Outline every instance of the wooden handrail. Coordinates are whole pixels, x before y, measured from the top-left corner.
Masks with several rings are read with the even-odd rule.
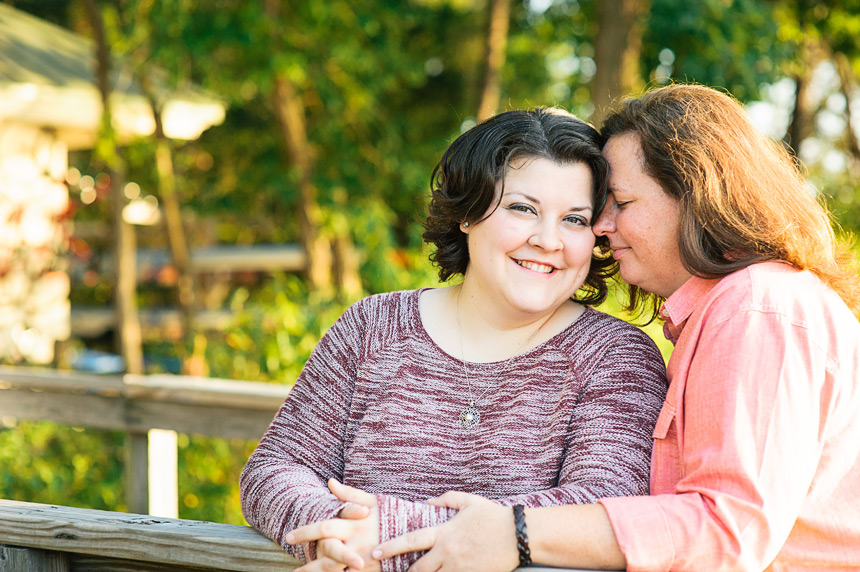
[[[293,570],[301,564],[283,551],[281,547],[251,528],[244,526],[185,520],[4,500],[0,500],[0,543],[8,548],[35,549],[66,555],[55,560],[70,562],[67,569],[106,570],[214,570],[260,572]],[[0,570],[5,570],[1,562]]]
[[[0,415],[33,420],[44,420],[71,425],[101,429],[145,432],[153,428],[174,430],[180,432],[227,438],[255,440],[260,438],[290,389],[286,385],[171,375],[99,375],[48,369],[1,366],[0,371]]]

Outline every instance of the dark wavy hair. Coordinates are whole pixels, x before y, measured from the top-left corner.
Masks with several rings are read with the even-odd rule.
[[[704,86],[679,84],[655,89],[637,98],[623,101],[622,106],[605,120],[601,130],[604,140],[626,133],[636,134],[642,149],[644,168],[681,207],[679,246],[682,264],[690,273],[698,276],[716,278],[761,261],[781,261],[803,270],[810,270],[838,293],[855,314],[860,312],[860,279],[857,274],[857,263],[848,252],[847,245],[836,240],[828,211],[809,190],[797,163],[780,143],[769,139],[753,127],[740,104],[729,95]],[[657,314],[662,298],[631,285],[627,310],[637,313]]]
[[[431,176],[431,197],[428,216],[424,224],[423,240],[437,247],[429,258],[438,266],[440,280],[445,281],[459,274],[465,274],[469,261],[467,237],[460,229],[461,223],[477,224],[494,212],[501,200],[501,193],[496,193],[497,185],[504,186],[505,175],[512,162],[522,159],[543,158],[559,164],[583,163],[592,173],[594,210],[592,221],[596,221],[605,205],[607,193],[608,164],[602,154],[600,135],[591,125],[560,109],[537,108],[533,110],[518,110],[501,113],[475,126],[457,138],[444,153]],[[617,272],[617,265],[608,254],[608,243],[604,237],[598,237],[588,273],[582,286],[573,299],[582,304],[597,305],[605,299],[608,291],[607,280]]]

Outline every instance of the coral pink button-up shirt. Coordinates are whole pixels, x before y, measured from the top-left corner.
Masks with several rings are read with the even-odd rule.
[[[661,310],[667,335],[676,345],[668,365],[669,391],[654,432],[655,442],[652,457],[651,496],[602,499],[630,571],[792,571],[860,569],[860,324],[838,296],[809,272],[800,272],[782,263],[760,263],[718,280],[690,279],[667,300]]]

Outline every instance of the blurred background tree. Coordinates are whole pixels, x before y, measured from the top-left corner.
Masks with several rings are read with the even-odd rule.
[[[316,342],[347,305],[366,294],[438,284],[420,237],[430,171],[450,140],[491,112],[554,104],[597,122],[617,97],[673,81],[691,81],[726,89],[744,102],[760,128],[791,146],[808,171],[810,184],[835,211],[843,232],[860,231],[860,148],[858,144],[860,0],[701,0],[400,0],[380,1],[218,0],[105,0],[97,1],[112,53],[133,63],[136,78],[145,88],[153,77],[171,87],[193,82],[227,103],[226,120],[194,141],[176,142],[157,135],[124,146],[125,177],[159,200],[166,226],[136,227],[141,247],[169,249],[172,257],[139,285],[136,298],[141,308],[182,307],[185,317],[181,331],[143,328],[145,370],[291,384]],[[0,497],[119,510],[124,509],[118,454],[123,442],[118,435],[9,420],[0,434]],[[180,517],[240,523],[236,479],[254,444],[180,436]],[[115,285],[105,261],[112,246],[98,227],[111,215],[105,199],[86,200],[74,176],[68,186],[76,206],[71,298],[74,307],[104,306],[112,300]],[[192,274],[188,257],[205,245],[298,245],[309,257],[300,272],[226,272],[214,275]],[[85,0],[6,0],[7,4],[91,37]],[[80,151],[70,161],[78,175],[96,178],[104,171],[95,154]],[[72,339],[72,351],[115,350],[110,335]],[[217,326],[206,325],[196,317],[204,310],[221,310]],[[39,463],[21,463],[23,449]],[[660,341],[659,328],[654,323],[646,330]],[[152,91],[152,107],[159,111],[159,95]]]

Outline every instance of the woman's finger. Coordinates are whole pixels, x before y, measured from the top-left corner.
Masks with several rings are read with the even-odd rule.
[[[344,567],[349,567],[350,569],[359,570],[364,568],[364,560],[353,550],[346,546],[344,542],[335,539],[328,538],[317,541],[317,559],[327,558],[339,563]]]
[[[472,494],[456,491],[449,491],[440,496],[432,498],[427,501],[429,505],[440,507],[450,508],[458,510],[462,510],[474,498],[483,498]]]
[[[379,560],[401,554],[431,549],[435,543],[437,531],[435,526],[416,530],[382,543],[372,550],[371,554],[374,559]]]
[[[328,480],[328,485],[331,492],[340,500],[348,502],[357,503],[365,506],[372,507],[377,505],[377,500],[375,495],[366,492],[360,489],[349,486],[341,483],[335,479],[332,478]]]
[[[323,557],[314,560],[295,570],[294,572],[342,572],[346,567],[345,565],[332,559]]]
[[[366,518],[371,514],[371,508],[360,504],[350,503],[340,510],[338,514],[339,517],[345,519],[358,520]]]
[[[285,539],[288,544],[294,545],[299,543],[320,540],[326,538],[333,538],[345,541],[351,536],[353,529],[352,525],[347,520],[336,518],[309,524],[295,529],[287,534]]]
[[[435,553],[432,550],[420,558],[408,568],[407,572],[436,572],[441,569],[443,563],[441,559],[437,557]]]

